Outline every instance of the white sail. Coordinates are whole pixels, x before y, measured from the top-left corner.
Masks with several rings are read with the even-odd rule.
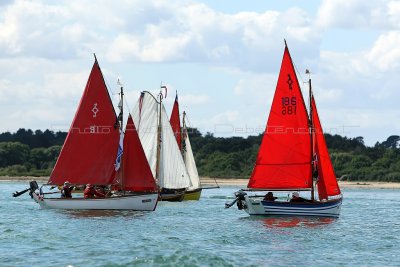
[[[143,93],[142,97],[139,100],[135,106],[132,112],[132,117],[145,153],[147,159],[149,164],[154,178],[156,174],[157,156],[157,134],[158,126],[157,128],[158,120],[158,104],[151,94],[147,93]]]
[[[167,115],[164,106],[162,106],[161,122],[162,130],[160,164],[160,180],[159,182],[161,187],[171,189],[187,188],[192,185],[190,181],[189,175],[187,171],[179,148]]]
[[[175,189],[187,188],[191,186],[188,172],[186,170],[185,165],[170,124],[164,106],[162,106],[161,123],[161,140],[160,163],[160,173],[158,179],[158,184],[160,188]],[[157,160],[157,146],[158,114],[159,104],[156,100],[150,93],[144,92],[141,98],[137,103],[132,112],[133,120],[138,131],[141,142],[154,177],[156,176]]]
[[[201,185],[197,169],[192,150],[188,134],[187,133],[187,129],[185,128],[183,129],[184,133],[184,141],[183,139],[184,145],[183,156],[187,171],[189,175],[192,185],[189,189],[189,190],[193,190],[197,189],[201,187]]]

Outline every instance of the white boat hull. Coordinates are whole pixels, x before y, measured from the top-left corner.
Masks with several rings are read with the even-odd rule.
[[[289,216],[304,216],[327,217],[339,217],[342,201],[342,199],[331,200],[326,202],[298,202],[294,203],[292,202],[270,201],[264,201],[259,198],[249,197],[248,195],[244,195],[244,200],[240,200],[244,210],[251,215],[266,215]]]
[[[130,195],[120,196],[116,196],[104,198],[95,198],[91,199],[79,198],[44,198],[34,192],[31,197],[39,204],[41,208],[52,209],[86,210],[125,210],[148,211],[154,211],[156,207],[159,197],[157,193],[147,194]]]

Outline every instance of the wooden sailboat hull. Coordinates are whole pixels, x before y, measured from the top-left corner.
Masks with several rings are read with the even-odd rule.
[[[291,202],[269,201],[264,201],[260,199],[250,197],[246,195],[244,200],[241,200],[245,211],[251,215],[267,215],[290,216],[304,216],[327,217],[339,217],[342,202],[342,198],[325,202],[305,202],[295,203]]]
[[[180,189],[174,189],[162,188],[160,191],[160,195],[159,200],[162,201],[179,202],[183,201],[185,194],[185,190],[184,188]]]
[[[44,198],[34,192],[32,194],[32,198],[39,204],[41,208],[52,209],[84,210],[125,210],[148,211],[154,211],[156,207],[158,200],[158,193],[144,194],[130,195],[101,198],[86,199],[84,198]]]
[[[191,200],[199,200],[201,196],[202,188],[198,188],[193,190],[187,190],[185,193],[183,201],[184,199],[184,201]]]
[[[159,200],[162,201],[179,202],[183,201],[185,196],[185,192],[180,192],[176,193],[168,193],[160,194],[160,196]]]

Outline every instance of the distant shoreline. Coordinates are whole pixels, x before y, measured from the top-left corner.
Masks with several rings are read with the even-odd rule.
[[[341,188],[356,188],[379,189],[400,189],[400,183],[389,182],[369,181],[340,181],[339,184]],[[201,181],[204,187],[210,186],[215,186],[215,179],[220,186],[239,186],[246,187],[249,179],[229,178],[215,178],[217,179],[206,177],[202,177]],[[5,176],[0,176],[0,182],[26,181],[36,180],[37,182],[44,183],[48,181],[49,177],[44,177],[22,176],[17,177]]]
[[[400,189],[400,183],[389,182],[371,181],[339,181],[339,186],[342,188],[359,188],[380,189]],[[241,186],[246,187],[248,182],[248,179],[226,178],[217,178],[216,180],[219,185]],[[206,185],[210,185],[215,184],[214,179],[212,178],[201,178],[201,180],[202,184]]]

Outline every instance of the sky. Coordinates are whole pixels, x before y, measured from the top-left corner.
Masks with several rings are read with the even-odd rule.
[[[325,132],[350,137],[362,136],[368,146],[400,133],[400,89],[400,1],[368,0],[311,0],[305,1],[171,0],[144,1],[136,0],[97,0],[33,1],[0,1],[0,132],[8,131],[15,132],[20,128],[33,129],[68,130],[86,84],[96,54],[115,105],[118,101],[118,79],[125,89],[127,110],[132,110],[138,99],[139,92],[145,90],[157,92],[162,84],[167,86],[166,109],[170,112],[176,91],[178,92],[181,112],[186,110],[190,126],[198,128],[202,133],[209,132],[221,137],[256,135],[264,131],[276,85],[286,39],[304,94],[307,89],[305,70],[310,69],[314,93],[321,121]]]

